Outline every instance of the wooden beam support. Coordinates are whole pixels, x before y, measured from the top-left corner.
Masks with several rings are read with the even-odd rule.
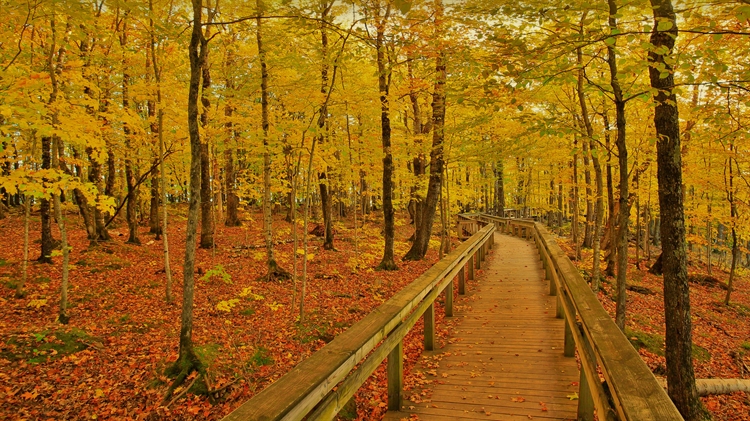
[[[570,319],[569,321],[566,316],[565,319],[564,342],[564,356],[569,357],[573,357],[575,354],[575,343],[570,323]],[[575,321],[572,322],[575,323]]]
[[[452,317],[454,314],[453,309],[454,287],[455,279],[450,281],[445,290],[445,295],[444,299],[445,305],[445,313],[446,317]]]
[[[435,321],[434,304],[429,306],[425,312],[423,317],[424,321],[424,351],[430,351],[434,350],[435,346]]]
[[[400,341],[398,345],[391,351],[387,359],[387,371],[388,393],[388,410],[395,411],[400,410],[402,403],[403,377],[403,341]]]
[[[594,401],[583,366],[580,373],[579,390],[578,394],[579,398],[578,403],[577,417],[579,421],[594,421]]]

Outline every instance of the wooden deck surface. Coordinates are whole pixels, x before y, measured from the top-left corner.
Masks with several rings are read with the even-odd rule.
[[[576,420],[578,371],[575,359],[563,356],[564,321],[555,317],[555,298],[548,295],[549,288],[536,250],[531,241],[496,233],[495,245],[477,279],[479,284],[456,302],[456,323],[449,333],[448,343],[442,348],[424,355],[417,368],[430,381],[425,387],[425,393],[412,401],[405,399],[402,410],[388,413],[384,419],[391,421],[404,419],[437,420]],[[416,395],[413,390],[405,392],[407,397]]]

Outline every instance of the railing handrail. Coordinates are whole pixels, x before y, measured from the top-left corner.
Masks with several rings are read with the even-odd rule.
[[[678,410],[643,360],[603,307],[578,270],[541,223],[481,214],[477,218],[481,221],[533,228],[533,236],[548,278],[551,282],[550,293],[558,295],[558,316],[566,318],[566,349],[574,343],[578,350],[583,372],[581,386],[583,390],[586,382],[589,389],[580,393],[591,393],[586,397],[592,400],[600,420],[618,419],[631,421],[666,420],[683,420]],[[606,384],[600,381],[598,370],[605,376]],[[527,239],[530,233],[525,232]]]
[[[452,279],[460,273],[463,280],[463,269],[469,262],[470,274],[476,258],[482,259],[487,248],[491,246],[495,225],[488,224],[388,300],[299,364],[286,374],[225,417],[224,421],[247,420],[259,421],[284,420],[300,420],[312,411],[316,411],[310,418],[330,418],[337,413],[360,386],[394,348],[400,350],[401,341],[421,315],[427,311],[441,292],[450,285],[452,303]],[[344,380],[335,393],[330,391]],[[359,368],[350,374],[359,363]]]

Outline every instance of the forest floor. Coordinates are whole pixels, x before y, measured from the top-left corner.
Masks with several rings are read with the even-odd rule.
[[[694,367],[696,378],[750,378],[750,271],[744,268],[738,270],[729,306],[723,304],[727,290],[717,284],[707,285],[691,282],[690,289]],[[639,292],[627,290],[626,325],[626,334],[655,375],[665,377],[664,337],[665,333],[663,278],[648,273],[648,269],[658,256],[659,250],[652,249],[652,260],[641,258],[640,269],[636,266],[634,243],[630,243],[629,253],[628,286],[645,287]],[[701,399],[716,421],[750,421],[750,394],[739,392],[729,395],[708,396]],[[604,281],[598,297],[604,307],[613,318],[615,313],[615,280],[610,277]],[[574,262],[588,280],[592,263],[592,249],[582,249],[582,260]],[[697,277],[707,276],[707,267],[694,255],[690,255],[688,273]],[[726,285],[729,275],[727,270],[713,267],[712,276]],[[557,240],[570,258],[575,257],[571,242],[567,238]]]
[[[185,209],[173,209],[169,232],[175,303],[165,303],[162,244],[141,227],[142,246],[127,244],[127,228],[124,223],[112,229],[113,241],[90,247],[73,208],[68,208],[71,246],[70,324],[62,327],[57,320],[62,257],[55,257],[52,266],[29,262],[26,298],[14,298],[14,289],[21,276],[23,249],[23,219],[17,212],[0,221],[0,344],[0,419],[219,419],[271,383],[420,275],[437,260],[436,243],[422,262],[398,262],[399,272],[378,272],[373,269],[380,260],[383,245],[380,214],[371,214],[355,232],[352,218],[335,222],[337,251],[323,251],[321,238],[310,237],[307,293],[304,323],[299,322],[299,308],[292,281],[270,282],[260,279],[266,269],[260,213],[245,213],[242,228],[217,227],[215,250],[198,250],[197,260],[194,340],[200,357],[207,366],[215,403],[204,395],[177,390],[175,401],[162,402],[170,380],[163,375],[164,368],[177,358],[184,244]],[[737,279],[730,306],[723,305],[725,289],[691,283],[695,367],[697,378],[749,378],[750,361],[750,279],[745,269]],[[662,278],[648,274],[646,261],[638,271],[632,258],[628,276],[632,284],[647,288],[652,294],[629,291],[627,334],[656,375],[664,375],[664,332]],[[386,407],[385,376],[381,366],[357,394],[357,419],[378,419]],[[717,420],[750,420],[750,399],[743,393],[702,398]],[[426,380],[409,373],[422,352],[421,329],[418,325],[405,340],[405,393]],[[292,272],[294,247],[290,240],[292,225],[275,215],[276,258],[284,269]],[[397,220],[395,253],[400,257],[407,251],[412,230],[404,214]],[[614,315],[613,280],[608,279],[598,297],[608,312]],[[38,258],[39,212],[32,214],[30,260]],[[437,307],[438,340],[442,342],[451,323],[441,323],[442,306]],[[584,249],[579,269],[590,272],[591,251]],[[715,268],[712,275],[725,283],[729,274]],[[690,265],[690,274],[706,273],[705,265]],[[298,272],[301,276],[301,240],[297,248]],[[560,245],[573,255],[569,242]]]
[[[197,250],[193,338],[199,356],[208,368],[211,390],[218,390],[214,404],[204,395],[176,391],[177,400],[162,402],[170,380],[163,375],[164,369],[177,358],[182,296],[182,264],[184,253],[185,208],[171,210],[169,234],[175,302],[166,304],[162,243],[141,226],[141,245],[127,244],[127,227],[123,222],[110,230],[113,240],[91,248],[74,208],[67,207],[71,249],[69,326],[57,323],[62,257],[55,257],[52,265],[33,262],[39,256],[39,212],[32,212],[30,234],[31,243],[26,298],[16,299],[14,289],[21,278],[23,255],[23,217],[17,210],[0,222],[0,362],[0,419],[220,419],[401,289],[438,260],[436,245],[431,247],[425,261],[400,262],[410,244],[407,240],[413,231],[405,215],[398,215],[395,248],[399,271],[381,273],[373,269],[381,260],[383,244],[380,214],[372,214],[363,222],[360,217],[356,245],[353,218],[335,222],[337,252],[323,250],[321,238],[310,236],[308,276],[304,323],[299,323],[299,293],[294,297],[292,281],[270,282],[260,279],[265,272],[265,253],[260,212],[243,214],[244,225],[233,229],[217,225],[215,250]],[[385,410],[387,395],[382,367],[364,386],[357,396],[359,419],[377,418]],[[276,214],[274,220],[276,258],[282,268],[292,272],[294,247],[290,240],[292,225]],[[421,336],[412,333],[405,342],[407,373],[422,351]],[[298,276],[302,273],[302,261],[298,258]],[[296,255],[302,256],[300,240]],[[407,385],[420,380],[407,378]],[[60,239],[55,225],[53,235]]]

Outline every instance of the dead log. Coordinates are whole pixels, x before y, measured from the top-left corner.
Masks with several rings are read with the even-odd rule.
[[[627,290],[635,292],[644,295],[653,295],[654,291],[646,287],[635,285],[627,285],[626,288]]]
[[[727,285],[716,278],[712,276],[700,274],[695,274],[691,275],[688,275],[688,281],[693,283],[708,287],[718,287],[725,290],[729,289]]]
[[[699,396],[718,395],[729,394],[737,392],[750,392],[750,379],[696,379],[696,388]],[[665,390],[667,387],[667,383],[665,377],[657,377],[657,380]]]

